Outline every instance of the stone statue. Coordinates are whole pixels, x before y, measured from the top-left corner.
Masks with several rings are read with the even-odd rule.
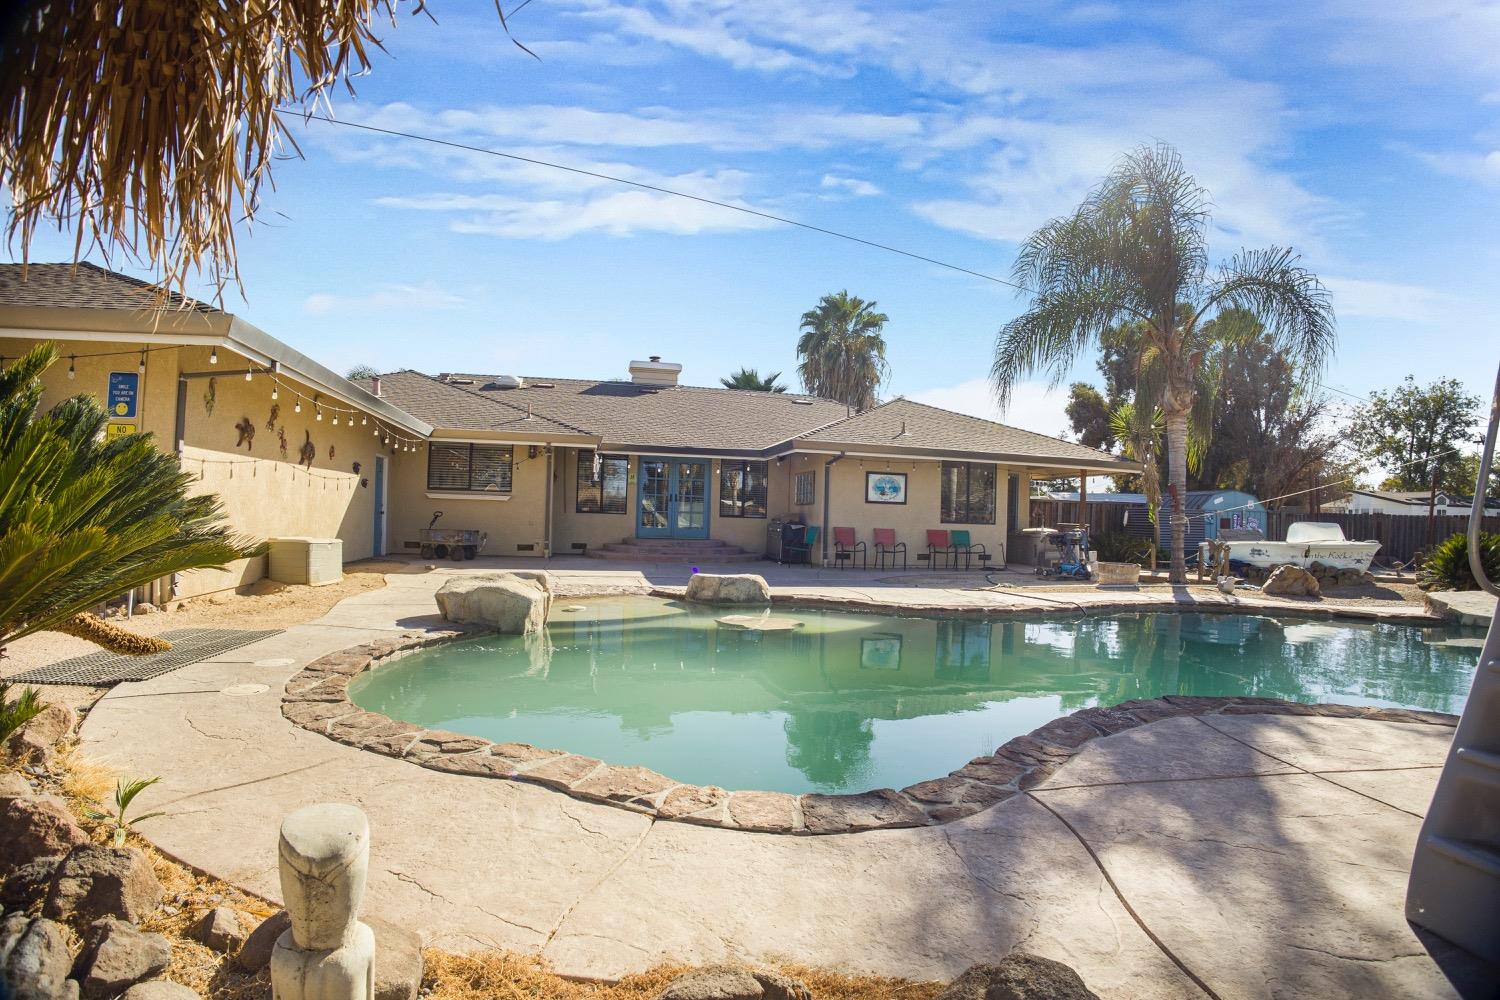
[[[374,1000],[374,933],[357,918],[366,884],[369,847],[368,821],[360,809],[347,804],[323,803],[296,810],[283,821],[279,844],[280,883],[291,926],[276,940],[271,961],[273,1000]]]

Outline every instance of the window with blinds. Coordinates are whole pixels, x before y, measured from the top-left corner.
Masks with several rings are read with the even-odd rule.
[[[805,471],[797,474],[794,478],[794,505],[801,506],[812,505],[815,501],[815,471]]]
[[[500,493],[509,494],[512,489],[514,449],[509,445],[431,443],[428,448],[428,470],[427,489],[437,491]]]
[[[577,455],[576,501],[575,511],[581,513],[627,514],[628,474],[629,457],[621,456],[598,455],[597,461],[593,450],[579,450]]]
[[[970,524],[996,524],[996,495],[997,467],[988,463],[943,462],[941,472],[941,495],[940,518],[943,523]]]
[[[720,463],[719,484],[719,516],[729,518],[763,518],[767,517],[768,467],[765,461],[724,460]]]

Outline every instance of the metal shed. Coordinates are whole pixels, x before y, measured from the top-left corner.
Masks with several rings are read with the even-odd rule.
[[[1254,496],[1240,491],[1226,490],[1188,491],[1186,509],[1189,518],[1186,543],[1187,551],[1194,552],[1201,541],[1216,539],[1222,529],[1257,530],[1264,535],[1267,528],[1267,516],[1265,508]],[[1091,492],[1086,500],[1089,505],[1099,504],[1122,505],[1126,508],[1123,514],[1124,530],[1134,535],[1151,538],[1154,533],[1145,496],[1141,494]],[[1164,544],[1168,536],[1168,516],[1171,506],[1171,497],[1163,496],[1160,518]],[[1051,499],[1066,503],[1077,503],[1078,493],[1055,492],[1048,495]]]

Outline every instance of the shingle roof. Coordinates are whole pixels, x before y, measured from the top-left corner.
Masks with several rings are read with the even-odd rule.
[[[655,387],[630,382],[531,377],[524,378],[525,388],[497,388],[494,375],[451,375],[474,383],[463,388],[471,397],[522,408],[530,404],[533,412],[601,437],[604,447],[680,449],[736,453],[759,452],[846,415],[844,405],[804,395],[689,386]],[[385,392],[392,401],[430,420],[417,401]],[[453,419],[483,419],[477,415],[454,412]],[[446,419],[436,422],[450,427]]]
[[[1030,431],[900,398],[799,436],[798,443],[893,449],[904,451],[963,453],[1047,462],[1079,462],[1089,466],[1118,465],[1132,470],[1137,466],[1108,453]]]
[[[544,415],[534,409],[529,416],[524,405],[516,406],[504,401],[487,398],[462,386],[455,386],[411,369],[381,375],[381,398],[441,430],[502,431],[527,435],[581,435],[590,432]],[[367,390],[372,389],[371,380],[358,378],[354,383]]]
[[[156,309],[162,305],[158,289],[147,282],[108,270],[88,262],[80,262],[76,265],[66,263],[0,264],[0,306],[130,310]],[[200,313],[223,314],[220,309],[170,292],[164,305],[168,309],[184,309]]]

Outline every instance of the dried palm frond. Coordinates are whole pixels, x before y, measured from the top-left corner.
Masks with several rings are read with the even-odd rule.
[[[0,6],[0,181],[10,189],[13,205],[6,236],[19,240],[23,261],[37,227],[46,222],[75,232],[75,258],[96,247],[107,258],[116,250],[160,273],[162,289],[185,292],[188,272],[206,272],[220,291],[229,280],[238,280],[234,228],[255,218],[260,185],[269,179],[274,157],[297,148],[278,116],[280,110],[308,107],[332,85],[369,69],[376,20],[394,23],[402,0],[70,0],[13,0]]]

